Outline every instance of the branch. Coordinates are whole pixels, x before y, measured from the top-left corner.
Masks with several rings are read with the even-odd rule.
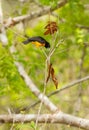
[[[88,26],[77,24],[76,27],[83,29],[89,30],[89,26]]]
[[[50,93],[51,94],[46,95],[49,97],[50,97],[66,89],[73,87],[74,85],[78,85],[78,84],[83,82],[89,80],[89,76],[86,76],[86,77],[73,81],[70,83],[62,87],[62,88]],[[40,100],[38,100],[31,105],[30,106],[26,106],[26,107],[21,109],[20,111],[18,110],[15,112],[19,113],[21,111],[27,111],[32,108],[35,107],[39,102],[40,104]]]
[[[67,85],[66,85],[60,89],[53,92],[48,95],[49,97],[54,95],[60,92],[73,86],[78,84],[87,80],[89,80],[89,76],[86,76],[86,77],[76,80]]]
[[[0,123],[13,123],[14,120],[14,123],[22,123],[20,122],[28,123],[28,122],[30,123],[32,121],[36,122],[37,118],[38,119],[38,123],[59,123],[72,126],[84,129],[89,130],[89,120],[87,119],[80,118],[73,116],[71,116],[71,115],[60,112],[61,113],[51,114],[45,114],[39,115],[39,118],[37,114],[29,114],[25,115],[19,114],[15,115],[17,114],[7,115],[0,115]]]
[[[40,17],[49,13],[49,11],[53,11],[64,6],[68,1],[66,0],[62,0],[64,1],[59,2],[55,8],[45,7],[40,10],[41,11],[32,12],[31,14],[20,16],[14,18],[10,18],[6,20],[4,25],[6,29],[7,28],[11,26],[13,26],[22,21],[26,20],[30,20],[35,18]]]
[[[19,73],[24,80],[26,84],[32,92],[33,94],[34,92],[34,95],[38,97],[38,99],[52,112],[56,112],[58,109],[45,95],[41,93],[37,87],[32,81],[25,71],[23,67],[19,62],[15,62],[15,64],[17,68]],[[14,46],[13,45],[10,49],[11,54],[14,54],[12,53],[16,52],[16,50]]]
[[[6,36],[5,28],[3,22],[3,17],[2,4],[2,0],[0,0],[0,25],[1,23],[0,30],[0,41],[3,42],[3,46],[6,45],[7,45],[8,41],[7,37]]]
[[[52,112],[56,112],[58,109],[45,95],[41,93],[37,87],[32,81],[25,71],[23,67],[19,62],[15,62],[15,58],[13,54],[14,53],[16,52],[15,46],[13,44],[10,49],[9,47],[9,50],[12,56],[13,56],[14,62],[17,68],[19,73],[23,78],[26,84],[29,88],[34,94],[35,95],[36,95],[41,102]],[[6,46],[8,44],[4,44],[5,38],[7,39],[7,38],[4,26],[2,25],[4,25],[3,22],[3,14],[1,6],[1,0],[0,1],[0,18],[2,26],[1,30],[2,28],[2,33],[4,37],[2,43],[2,45]]]

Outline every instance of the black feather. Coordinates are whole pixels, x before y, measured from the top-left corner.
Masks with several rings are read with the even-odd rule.
[[[43,38],[39,36],[35,36],[37,37],[33,37],[29,38],[25,41],[23,41],[24,44],[28,44],[28,43],[37,41],[38,42],[42,44],[42,43],[45,44],[46,49],[47,48],[51,47],[50,46],[49,42],[48,42]]]

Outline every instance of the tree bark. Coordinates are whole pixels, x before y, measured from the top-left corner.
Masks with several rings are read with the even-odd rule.
[[[37,118],[38,119],[38,123],[59,123],[67,125],[76,127],[84,129],[89,130],[89,120],[81,118],[80,118],[73,116],[60,112],[59,112],[55,114],[45,114],[39,115],[39,118],[38,115],[34,114],[30,114],[24,115],[20,114],[14,115],[16,114],[8,115],[0,115],[0,123],[14,123],[12,122],[17,123],[22,123],[20,122],[28,123],[28,122],[30,123],[32,121],[36,122]]]
[[[49,13],[50,10],[51,12],[55,10],[64,6],[68,1],[69,0],[61,0],[63,1],[59,2],[55,8],[45,7],[40,10],[41,11],[31,12],[31,13],[26,15],[20,16],[13,18],[8,18],[5,22],[4,26],[6,27],[4,28],[7,28],[11,26],[13,26],[19,23],[20,22],[21,22],[25,20],[31,20],[35,18],[40,17]]]

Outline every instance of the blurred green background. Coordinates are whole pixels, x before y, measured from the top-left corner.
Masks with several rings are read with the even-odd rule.
[[[54,53],[51,58],[51,62],[53,65],[55,72],[57,78],[59,83],[58,87],[59,89],[65,85],[75,80],[89,75],[89,0],[68,0],[67,4],[61,8],[60,8],[49,14],[31,20],[27,20],[23,22],[21,22],[15,26],[7,29],[6,31],[8,39],[8,45],[5,49],[0,43],[0,114],[8,114],[8,109],[13,113],[18,113],[16,112],[31,114],[37,113],[39,108],[39,104],[33,108],[32,108],[27,111],[20,111],[24,108],[27,108],[38,99],[33,94],[26,85],[24,81],[21,76],[20,76],[16,67],[14,64],[14,61],[18,61],[21,62],[25,69],[25,70],[32,80],[37,86],[42,93],[44,88],[45,70],[45,56],[43,52],[47,54],[49,53],[50,49],[41,48],[37,48],[31,44],[26,45],[26,46],[21,43],[24,39],[25,34],[29,36],[29,37],[34,36],[41,36],[45,38],[49,43],[50,41],[51,48],[63,39],[63,43],[58,47]],[[89,118],[89,81],[86,81],[68,89],[66,89],[57,94],[50,97],[50,100],[59,108],[64,112],[73,115],[85,118]],[[22,0],[24,1],[18,0],[2,0],[2,6],[5,20],[10,17],[15,17],[27,14],[41,10],[45,6],[51,6],[51,8],[57,7],[57,2],[61,2],[58,0]],[[75,130],[79,130],[79,128],[75,128],[58,124],[39,124],[38,130]],[[56,21],[58,26],[58,30],[55,34],[51,35],[44,35],[45,30],[44,28],[49,20],[50,17],[50,21]],[[15,124],[12,130],[33,130],[32,125],[36,125],[30,123],[26,124]],[[46,95],[56,90],[56,88],[51,80],[47,83]],[[17,51],[14,55],[15,59],[14,60],[11,54],[10,55],[9,48],[15,43]],[[0,124],[0,130],[10,130],[13,124]],[[41,113],[50,113],[43,105]]]

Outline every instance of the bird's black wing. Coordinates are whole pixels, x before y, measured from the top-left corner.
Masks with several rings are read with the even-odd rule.
[[[35,36],[37,37],[33,37],[29,38],[25,41],[23,41],[24,44],[28,44],[28,43],[37,41],[38,42],[41,44],[45,44],[45,47],[48,48],[50,47],[50,44],[43,38],[39,36]]]

